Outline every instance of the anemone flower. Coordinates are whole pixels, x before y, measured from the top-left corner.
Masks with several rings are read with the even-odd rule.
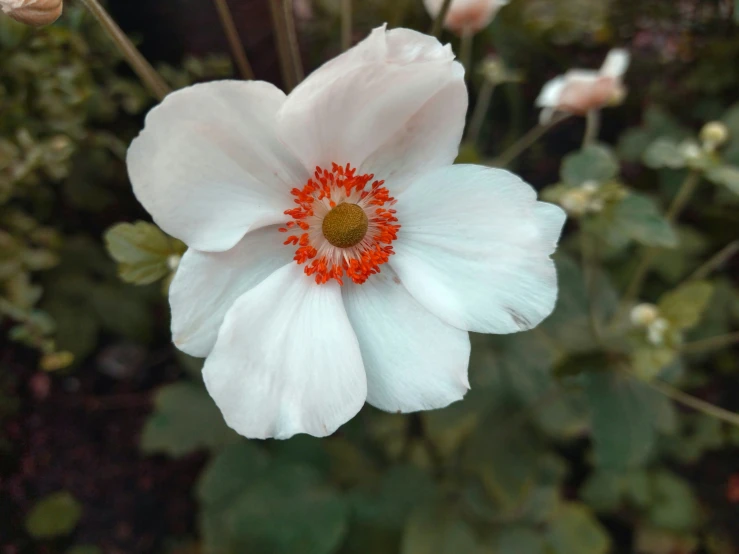
[[[453,0],[448,10],[443,23],[446,28],[458,35],[471,34],[477,33],[487,27],[493,20],[499,9],[508,4],[509,0]],[[444,0],[424,0],[424,4],[430,16],[436,18],[444,4]]]
[[[461,399],[469,388],[467,373],[470,350],[468,331],[505,334],[533,328],[553,310],[557,292],[555,269],[551,258],[566,216],[559,207],[537,201],[535,190],[510,172],[473,165],[453,165],[462,135],[468,100],[463,71],[448,46],[413,30],[376,28],[367,39],[317,70],[287,96],[269,83],[228,81],[197,85],[171,94],[147,116],[145,128],[129,149],[127,162],[135,194],[164,230],[188,244],[170,289],[173,341],[183,352],[205,358],[203,381],[230,427],[251,438],[287,438],[299,432],[325,437],[354,416],[366,402],[386,411],[403,412],[439,408]]]
[[[610,105],[620,104],[626,93],[622,79],[628,67],[630,58],[629,53],[622,49],[615,49],[610,51],[603,65],[599,71],[574,69],[547,82],[536,101],[536,105],[543,109],[541,113],[541,123],[548,123],[556,112],[583,116],[593,110],[597,110]]]

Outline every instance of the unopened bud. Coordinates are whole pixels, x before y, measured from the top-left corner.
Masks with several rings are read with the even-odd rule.
[[[175,254],[171,255],[167,258],[167,264],[168,268],[172,271],[175,271],[178,267],[180,263],[182,258],[180,255]]]
[[[658,308],[654,304],[646,303],[642,303],[634,307],[631,312],[630,317],[633,324],[640,327],[646,327],[653,323],[658,318],[659,314]]]
[[[658,318],[647,327],[647,337],[650,342],[655,345],[659,345],[663,344],[666,331],[669,329],[669,322],[663,318]]]
[[[575,215],[583,215],[588,209],[591,195],[588,192],[581,189],[574,189],[566,192],[562,197],[560,201],[561,206],[569,213]]]
[[[50,24],[56,21],[62,13],[63,5],[63,0],[0,0],[0,9],[12,18],[22,23],[34,26],[41,26]]]
[[[729,131],[725,124],[717,121],[706,123],[700,133],[700,138],[706,147],[712,150],[724,144],[729,139]]]

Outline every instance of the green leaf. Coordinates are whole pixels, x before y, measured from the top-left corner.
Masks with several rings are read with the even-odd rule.
[[[673,348],[669,346],[654,345],[646,343],[641,345],[632,352],[632,368],[638,377],[647,381],[651,380],[658,376],[661,370],[671,364],[677,358],[678,352]]]
[[[667,138],[660,138],[650,144],[643,155],[643,160],[644,164],[653,169],[665,168],[678,169],[684,167],[686,163],[684,156],[677,142]]]
[[[611,232],[620,234],[644,245],[672,248],[678,244],[676,232],[660,211],[656,203],[646,196],[632,192],[620,202],[614,206],[613,210],[609,215],[610,222],[612,227]]]
[[[723,165],[708,169],[705,175],[711,182],[727,187],[732,192],[739,195],[739,168],[727,165]]]
[[[592,145],[565,157],[561,169],[561,180],[571,185],[580,185],[588,181],[593,181],[601,183],[611,180],[617,176],[619,169],[618,161],[611,150],[601,145]]]
[[[592,430],[596,462],[599,467],[610,469],[624,469],[638,466],[646,462],[653,449],[656,432],[653,415],[650,403],[653,395],[652,390],[642,383],[631,377],[610,372],[585,374],[585,388],[592,414]]]
[[[26,529],[31,536],[38,539],[47,539],[67,535],[75,528],[82,514],[82,506],[68,491],[60,491],[47,496],[37,503],[31,510],[26,519]]]
[[[190,383],[180,382],[160,388],[155,397],[155,410],[144,425],[140,447],[146,454],[165,453],[175,457],[179,457],[199,449],[220,447],[237,441],[239,437],[236,433],[227,427],[220,412],[203,387]]]
[[[212,460],[201,474],[196,487],[196,494],[199,501],[206,507],[226,505],[235,499],[238,495],[260,479],[268,467],[268,456],[263,450],[252,443],[243,440],[234,444],[227,446]]]
[[[442,456],[447,457],[453,454],[472,431],[477,423],[480,414],[472,403],[466,402],[458,402],[444,409],[428,411],[421,414],[427,437]]]
[[[405,530],[400,550],[401,554],[475,554],[480,552],[480,546],[470,526],[460,519],[441,508],[425,507],[416,511],[411,515]]]
[[[544,537],[535,528],[519,526],[505,528],[496,538],[496,546],[493,552],[498,552],[501,554],[546,554],[547,552]]]
[[[555,554],[606,554],[610,547],[610,540],[606,531],[589,510],[584,505],[576,503],[565,503],[561,507],[552,521],[548,533],[548,541]]]
[[[122,279],[127,282],[143,285],[152,283],[166,276],[170,271],[168,264],[168,258],[173,255],[182,254],[182,249],[178,242],[164,234],[156,225],[141,221],[132,224],[128,223],[120,223],[107,230],[104,237],[109,254],[119,263],[119,272]]]
[[[261,552],[273,554],[329,554],[336,551],[346,533],[348,510],[338,493],[323,483],[319,474],[308,468],[297,466],[275,467],[270,473],[243,493],[227,510],[227,530],[239,552]]]
[[[44,306],[56,323],[56,343],[59,348],[70,352],[74,355],[76,360],[80,361],[92,353],[96,346],[100,327],[98,320],[86,305],[76,305],[64,300],[58,300],[54,299],[44,305]]]
[[[712,284],[706,281],[693,281],[685,284],[678,288],[663,295],[658,304],[660,315],[668,320],[673,328],[679,330],[691,328],[698,323],[713,294],[714,288]]]
[[[670,472],[662,470],[654,474],[651,480],[652,502],[649,508],[648,516],[652,524],[658,527],[674,531],[689,531],[697,528],[700,524],[698,506],[690,486],[687,482]]]

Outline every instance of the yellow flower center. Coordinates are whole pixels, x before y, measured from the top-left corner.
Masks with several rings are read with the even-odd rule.
[[[364,210],[356,204],[342,203],[335,207],[324,217],[322,225],[322,232],[328,242],[334,246],[341,248],[348,248],[359,244],[363,239],[368,231],[369,223],[368,218]]]

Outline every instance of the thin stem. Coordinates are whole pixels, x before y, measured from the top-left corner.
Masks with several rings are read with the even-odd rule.
[[[587,113],[586,120],[586,128],[583,140],[582,147],[584,148],[593,144],[597,141],[600,128],[600,110],[591,110]]]
[[[172,90],[157,72],[142,55],[99,2],[95,0],[81,0],[85,6],[101,25],[116,45],[139,78],[154,96],[160,101]]]
[[[442,30],[444,21],[453,0],[445,0],[435,18],[432,26],[431,33],[434,37],[439,38]]]
[[[292,70],[294,75],[294,86],[300,83],[304,77],[300,47],[297,34],[297,28],[295,22],[293,0],[282,0],[283,4],[285,28],[286,28]]]
[[[636,269],[622,301],[622,307],[626,307],[638,297],[645,279],[651,267],[658,250],[657,248],[648,248],[644,253],[640,262]],[[666,216],[667,222],[673,222],[679,215],[700,181],[700,173],[695,171],[691,171],[684,181],[668,209]]]
[[[649,386],[678,402],[693,409],[731,424],[739,426],[739,414],[727,410],[693,396],[682,391],[663,381],[655,380],[656,381],[646,382]]]
[[[597,343],[602,344],[602,337],[595,310],[595,287],[596,265],[596,249],[591,247],[587,234],[581,230],[581,248],[583,272],[586,296],[588,304],[588,312],[589,322],[593,336]]]
[[[731,345],[739,343],[739,332],[734,332],[705,339],[686,343],[682,346],[680,350],[685,353],[703,353],[718,350]]]
[[[739,240],[730,243],[723,248],[697,269],[688,277],[687,281],[701,280],[709,276],[712,272],[725,263],[739,251]]]
[[[476,101],[475,107],[468,127],[466,140],[472,144],[476,144],[479,138],[492,98],[496,85],[492,80],[485,79]]]
[[[219,16],[228,44],[237,67],[242,77],[248,80],[254,79],[254,74],[242,42],[239,37],[237,29],[230,9],[226,0],[213,0],[215,6]]]
[[[269,0],[276,41],[277,50],[284,87],[288,93],[297,84],[294,80],[294,69],[290,53],[290,39],[289,39],[281,0]]]
[[[460,38],[460,48],[459,59],[466,72],[467,77],[469,77],[471,70],[473,40],[474,34],[469,30],[465,28]]]
[[[696,171],[691,171],[688,175],[675,196],[666,214],[666,218],[669,222],[673,222],[678,218],[688,201],[692,196],[696,188],[700,181],[700,173]]]
[[[559,116],[555,116],[552,120],[545,124],[540,124],[534,127],[512,145],[502,154],[495,160],[495,165],[499,167],[505,167],[519,155],[535,143],[556,125],[569,117],[569,114],[560,114]]]
[[[341,0],[341,39],[342,51],[346,51],[351,47],[352,43],[353,13],[352,15],[352,0]]]

